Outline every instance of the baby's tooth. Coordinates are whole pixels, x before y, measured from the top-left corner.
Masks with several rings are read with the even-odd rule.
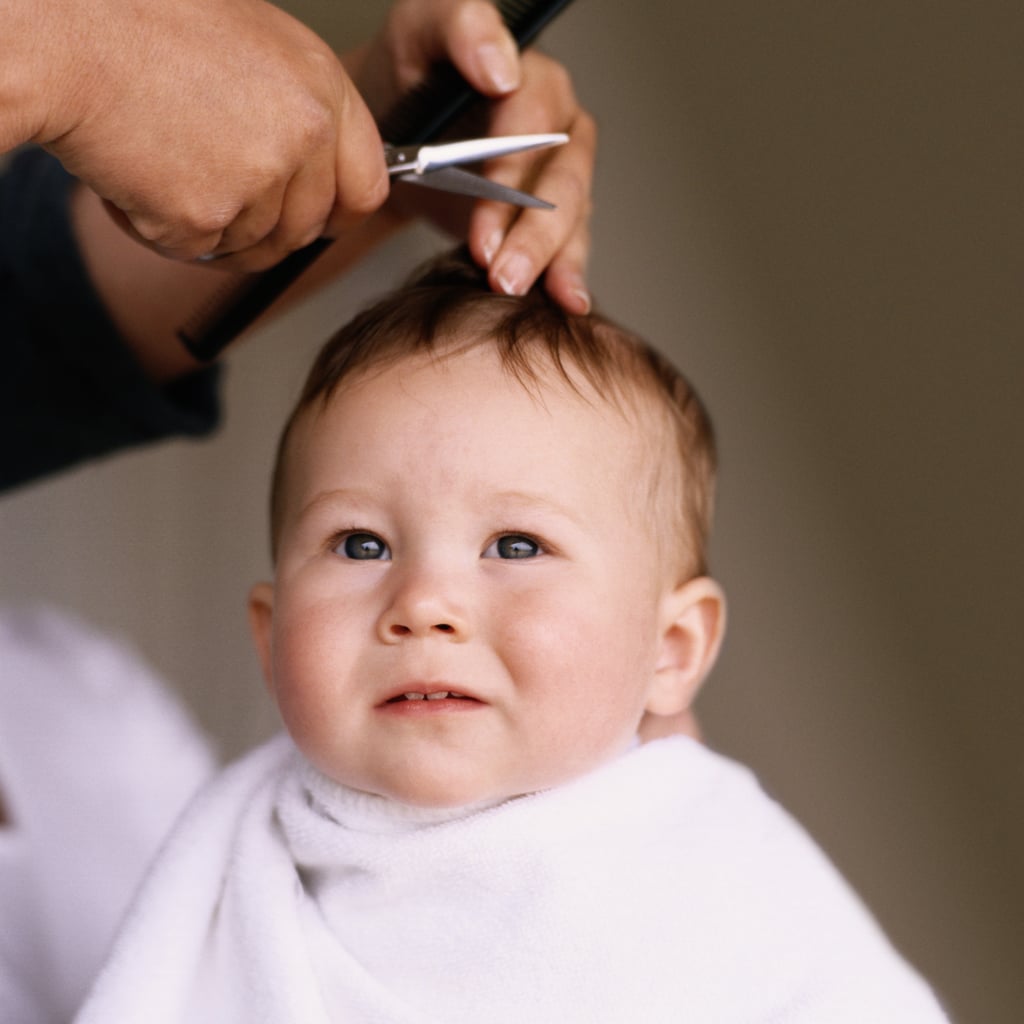
[[[427,695],[427,700],[436,700],[448,698],[449,694],[447,691],[437,691]]]
[[[405,693],[404,696],[407,700],[424,700],[424,694],[411,692],[409,693]]]

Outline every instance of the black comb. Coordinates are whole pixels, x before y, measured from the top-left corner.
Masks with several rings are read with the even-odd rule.
[[[208,315],[208,306],[196,312],[188,323],[177,331],[178,338],[196,359],[205,362],[215,359],[224,348],[256,320],[331,244],[331,239],[321,238],[288,256],[275,266],[231,288],[231,294]],[[449,62],[443,62],[435,66],[422,84],[405,95],[377,124],[384,141],[406,144],[424,144],[435,139],[480,98]],[[545,26],[568,6],[571,0],[498,0],[497,6],[504,22],[521,49],[530,44]]]

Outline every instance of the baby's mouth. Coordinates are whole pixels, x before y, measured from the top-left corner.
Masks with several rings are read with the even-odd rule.
[[[450,699],[473,701],[474,699],[458,692],[452,691],[439,690],[428,693],[413,691],[397,695],[384,703],[389,704],[393,704],[408,701],[421,701],[425,700],[432,701]]]

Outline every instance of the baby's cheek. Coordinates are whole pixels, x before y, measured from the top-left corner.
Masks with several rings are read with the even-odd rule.
[[[578,631],[578,619],[568,601],[562,604],[545,594],[530,593],[526,595],[514,595],[502,602],[501,607],[489,611],[488,617],[494,644],[512,650],[531,651],[556,650]]]
[[[285,711],[285,705],[298,705],[315,700],[321,676],[331,670],[327,651],[329,634],[315,609],[305,609],[284,616],[276,622],[273,653],[275,684],[278,702]]]

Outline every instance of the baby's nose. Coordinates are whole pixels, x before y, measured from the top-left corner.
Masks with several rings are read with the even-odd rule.
[[[454,586],[450,579],[423,576],[404,581],[383,613],[379,623],[379,634],[384,642],[394,643],[404,638],[436,636],[458,641],[469,639],[469,616],[462,602],[455,597]]]
[[[395,621],[388,624],[388,628],[393,636],[398,637],[409,635],[419,632],[415,627],[412,627],[400,622]],[[425,632],[429,633],[435,631],[440,633],[455,634],[458,632],[457,628],[450,623],[441,622],[432,624],[428,626]]]

